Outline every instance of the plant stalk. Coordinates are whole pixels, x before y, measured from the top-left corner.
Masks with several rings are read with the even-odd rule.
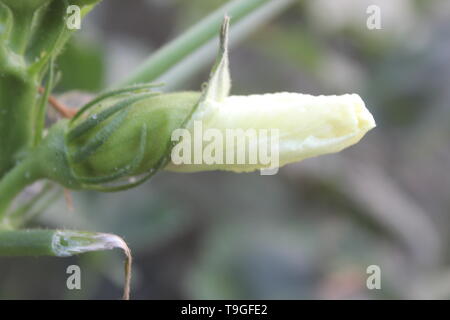
[[[8,230],[6,231],[0,231],[0,256],[57,256],[57,252],[54,250],[53,241],[55,230]]]
[[[34,107],[36,100],[38,84],[38,80],[31,76],[27,79],[27,75],[21,75],[6,71],[0,76],[0,144],[1,148],[0,165],[0,179],[7,170],[11,169],[20,158],[25,155],[28,148],[32,146],[35,125],[34,116],[35,111]]]
[[[26,187],[42,177],[37,165],[33,159],[29,158],[19,163],[0,180],[0,230],[4,226],[8,225],[6,214],[16,196]]]
[[[0,231],[0,256],[44,256],[67,257],[83,253],[96,251],[109,250],[117,248],[122,250],[125,254],[126,258],[124,266],[125,276],[123,299],[128,300],[130,296],[131,273],[132,259],[130,250],[124,240],[118,236],[113,234],[66,230],[51,230],[34,229],[30,230],[4,230]]]
[[[177,63],[216,36],[225,15],[229,15],[234,23],[240,20],[267,2],[277,0],[234,0],[223,6],[208,16],[192,27],[180,36],[158,50],[153,54],[134,72],[118,85],[118,87],[128,85],[145,82],[150,82],[156,79]]]
[[[33,22],[34,11],[20,11],[18,12],[13,12],[13,25],[10,37],[10,45],[13,51],[20,55],[24,54],[30,35],[31,31],[31,27]]]

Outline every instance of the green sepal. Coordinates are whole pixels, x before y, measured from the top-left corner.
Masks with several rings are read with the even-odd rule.
[[[116,171],[117,172],[107,176],[99,177],[83,177],[77,176],[77,179],[81,182],[86,186],[93,185],[97,185],[103,183],[105,183],[119,179],[129,174],[135,170],[141,163],[143,159],[145,152],[145,147],[147,143],[147,125],[143,125],[141,132],[140,145],[138,152],[136,156],[130,164]],[[104,188],[107,189],[107,187]]]
[[[72,124],[88,110],[100,102],[109,98],[113,98],[127,94],[135,94],[147,91],[153,88],[162,86],[164,84],[158,83],[146,83],[144,84],[139,84],[113,90],[102,93],[98,95],[92,100],[83,106],[72,119],[71,122]]]
[[[123,110],[106,125],[100,130],[80,148],[74,152],[71,156],[71,160],[76,163],[84,161],[88,157],[97,151],[97,149],[101,147],[120,126],[126,118],[127,114],[127,110]]]
[[[43,164],[42,170],[47,178],[56,181],[70,189],[89,189],[103,191],[117,191],[129,188],[144,182],[167,164],[173,144],[171,137],[173,130],[183,128],[198,103],[200,92],[181,92],[180,93],[164,94],[146,93],[133,96],[112,96],[90,107],[86,120],[79,118],[74,122],[67,120],[61,121],[52,128],[37,152],[40,158],[39,162]]]
[[[132,96],[118,102],[114,105],[102,111],[97,114],[95,113],[91,115],[85,120],[74,128],[69,131],[67,138],[69,142],[80,137],[94,127],[98,125],[116,113],[130,106],[134,103],[142,99],[155,95],[157,93],[151,93],[149,94],[141,94]],[[73,125],[73,120],[71,122]],[[93,105],[89,106],[92,107]]]

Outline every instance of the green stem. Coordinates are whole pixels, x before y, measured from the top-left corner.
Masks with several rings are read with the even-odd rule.
[[[225,14],[231,16],[233,24],[254,11],[256,9],[266,3],[274,0],[235,0],[228,3],[208,16],[197,24],[192,27],[179,37],[161,48],[148,58],[139,68],[123,81],[119,85],[119,87],[132,84],[153,81],[160,76],[177,63],[216,36],[221,25]]]
[[[52,256],[67,257],[82,253],[94,251],[107,250],[118,248],[129,250],[123,240],[116,235],[83,231],[64,230],[32,229],[27,230],[4,230],[0,231],[0,256]]]
[[[58,256],[53,244],[54,237],[56,232],[55,230],[11,230],[6,231],[0,231],[0,256]]]
[[[12,212],[8,214],[8,225],[15,229],[20,228],[42,213],[53,203],[60,198],[61,194],[61,189],[54,190],[54,186],[51,182],[47,182],[39,193],[26,203],[22,205],[16,209]]]
[[[53,87],[54,71],[54,62],[51,58],[49,67],[47,83],[45,89],[45,90],[41,96],[41,99],[38,103],[35,128],[34,137],[34,146],[37,146],[41,142],[45,125],[45,120],[47,108],[48,98]]]
[[[0,181],[0,229],[2,224],[5,225],[9,225],[5,219],[6,217],[6,213],[15,197],[27,186],[39,179],[43,177],[41,177],[39,168],[33,159],[29,158],[18,164],[3,177]]]
[[[12,18],[12,14],[9,8],[4,5],[4,4],[0,3],[0,25],[1,23],[0,32],[0,41],[4,42],[5,40],[9,38],[9,35],[12,27],[12,23],[13,19]]]
[[[1,154],[0,159],[0,179],[5,175],[7,171],[12,169],[17,161],[23,158],[32,146],[40,141],[45,118],[45,102],[39,110],[36,109],[38,87],[42,79],[42,74],[47,67],[49,60],[54,58],[73,32],[67,29],[63,18],[67,7],[67,1],[58,0],[52,2],[39,26],[33,25],[34,33],[33,39],[29,39],[34,11],[18,10],[12,12],[13,24],[8,43],[5,39],[0,39],[0,147]],[[94,4],[83,6],[82,11],[82,17],[93,8]]]
[[[10,45],[13,51],[21,55],[25,52],[31,32],[31,28],[33,21],[34,11],[19,11],[17,12],[13,12],[13,25],[11,34],[10,39]]]
[[[217,54],[217,41],[211,40],[178,63],[156,80],[166,84],[163,88],[166,92],[181,90],[199,71],[204,70],[206,64],[212,64]],[[297,0],[278,0],[269,2],[255,10],[243,19],[241,19],[238,23],[234,23],[231,30],[233,35],[230,41],[230,48],[244,41],[249,35],[258,30],[265,24],[285,10]]]
[[[35,117],[35,111],[34,107],[36,100],[38,83],[37,79],[26,74],[22,75],[17,74],[15,70],[5,70],[3,77],[0,77],[0,146],[1,150],[0,165],[0,179],[5,172],[13,167],[16,161],[20,159],[32,145],[34,137]]]
[[[112,234],[65,230],[47,230],[33,229],[31,230],[4,230],[0,231],[0,256],[44,256],[67,257],[87,252],[110,250],[117,248],[122,249],[126,257],[124,268],[125,276],[123,299],[128,300],[130,295],[131,273],[132,256],[130,251],[123,239],[116,235]]]

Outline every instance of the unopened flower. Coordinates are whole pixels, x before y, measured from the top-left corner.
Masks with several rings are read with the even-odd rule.
[[[119,190],[137,185],[161,169],[185,172],[212,170],[224,170],[238,172],[245,172],[261,169],[276,169],[283,165],[319,155],[336,152],[356,143],[376,124],[360,96],[353,94],[334,96],[315,96],[304,94],[283,92],[270,94],[242,96],[229,96],[231,84],[228,65],[227,42],[228,19],[222,29],[219,55],[211,73],[209,81],[203,92],[156,93],[148,90],[151,85],[142,85],[117,90],[100,96],[89,103],[72,120],[59,122],[50,131],[39,151],[41,160],[41,174],[72,189]],[[230,131],[233,139],[240,139],[238,132],[244,136],[243,144],[229,142]]]
[[[222,32],[220,52],[201,101],[191,120],[186,127],[188,133],[177,135],[183,138],[173,150],[172,161],[167,168],[174,171],[187,172],[211,170],[220,170],[244,172],[267,168],[277,169],[276,167],[320,155],[339,151],[358,142],[369,130],[375,127],[375,121],[358,94],[319,96],[285,92],[269,94],[242,96],[229,96],[231,84],[228,65],[227,40],[227,32],[228,24],[225,22]],[[210,130],[209,137],[198,137],[195,123],[201,123],[203,133]],[[263,161],[257,156],[269,153],[270,161]],[[195,161],[199,158],[210,158],[214,161]],[[235,155],[240,153],[245,161],[239,161]],[[275,139],[266,133],[276,132]],[[201,148],[196,148],[195,144],[201,144]],[[235,140],[241,139],[241,143]]]
[[[174,147],[175,152],[186,152],[187,148],[191,147],[191,157],[182,163],[171,163],[167,169],[178,171],[226,170],[239,172],[256,170],[273,165],[280,166],[323,154],[337,152],[358,142],[364,134],[375,126],[374,118],[366,108],[362,99],[357,94],[351,94],[336,96],[317,96],[295,93],[282,92],[270,94],[242,96],[229,96],[222,101],[208,100],[204,102],[204,114],[200,116],[203,132],[213,129],[223,133],[215,136],[215,141],[202,139],[203,147],[201,151],[204,156],[208,148],[214,150],[213,144],[223,146],[223,156],[216,158],[216,163],[195,163],[193,146],[194,142],[184,140]],[[193,140],[198,138],[193,122],[189,128],[189,136]],[[257,154],[266,154],[271,158],[269,163],[263,163]],[[244,163],[237,161],[237,155],[241,152],[246,161]],[[258,162],[250,161],[253,153]],[[231,153],[233,158],[228,162],[227,155]],[[270,133],[277,132],[276,140]],[[225,147],[232,144],[232,150]],[[239,141],[239,133],[244,137]],[[223,141],[217,141],[223,137]]]
[[[173,130],[183,127],[193,108],[198,102],[200,94],[196,92],[183,92],[164,94],[148,91],[153,85],[140,85],[121,89],[100,96],[85,106],[71,121],[65,120],[60,122],[51,129],[39,151],[42,165],[45,176],[62,184],[72,189],[116,190],[133,186],[143,181],[164,167],[168,162],[172,145],[170,138]],[[106,187],[107,183],[123,182],[125,184]]]

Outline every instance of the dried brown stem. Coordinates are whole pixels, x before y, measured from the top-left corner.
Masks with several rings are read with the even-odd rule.
[[[79,110],[70,108],[61,102],[57,100],[54,96],[49,96],[48,101],[52,107],[64,117],[67,118],[73,118],[78,111]],[[39,93],[43,94],[45,90],[43,87],[39,87]]]

